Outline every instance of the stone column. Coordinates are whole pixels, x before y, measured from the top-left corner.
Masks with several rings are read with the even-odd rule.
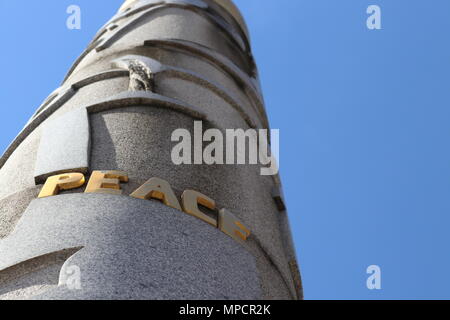
[[[5,152],[0,161],[0,299],[302,299],[302,289],[280,182],[278,176],[262,176],[258,165],[174,164],[171,157],[173,147],[172,132],[181,128],[193,133],[198,129],[198,121],[202,121],[202,129],[269,129],[256,67],[249,43],[249,33],[241,15],[231,0],[127,0],[119,11],[99,32],[70,70],[60,88],[56,89],[40,107]],[[130,196],[152,177],[159,177],[158,186],[167,181],[174,193],[162,200]],[[196,190],[215,203],[210,209],[200,208],[209,219],[196,217],[181,200],[184,190]],[[161,198],[162,193],[152,192],[153,198]],[[43,195],[48,190],[53,196]]]

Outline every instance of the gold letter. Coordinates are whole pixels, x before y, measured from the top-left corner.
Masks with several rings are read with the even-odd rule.
[[[250,236],[250,232],[247,227],[242,224],[231,212],[226,209],[222,209],[219,213],[219,229],[223,232],[239,242],[245,241]]]
[[[179,203],[171,187],[167,181],[157,178],[151,178],[142,186],[131,194],[130,196],[138,199],[142,199],[146,200],[155,199],[161,200],[164,204],[168,206],[182,211]]]
[[[85,193],[97,193],[118,195],[122,194],[122,190],[120,188],[120,182],[128,182],[128,177],[126,173],[119,171],[93,171],[85,191]]]
[[[202,220],[212,225],[217,228],[218,224],[217,225],[217,220],[210,217],[205,214],[199,210],[198,205],[199,204],[203,206],[212,210],[216,209],[215,201],[204,195],[196,191],[190,190],[185,190],[182,196],[182,202],[184,210],[186,213]]]
[[[74,189],[80,187],[85,183],[85,179],[83,174],[79,173],[66,173],[68,174],[63,174],[50,177],[47,179],[38,197],[38,198],[42,198],[57,195],[60,190],[67,190]]]

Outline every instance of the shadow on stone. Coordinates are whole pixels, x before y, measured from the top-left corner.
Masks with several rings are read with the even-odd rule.
[[[0,300],[13,300],[28,299],[36,295],[41,294],[53,288],[58,286],[60,271],[64,263],[83,247],[77,247],[55,252],[22,262],[16,265],[0,271]]]

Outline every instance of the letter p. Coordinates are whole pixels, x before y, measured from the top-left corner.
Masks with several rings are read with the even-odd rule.
[[[58,194],[62,190],[68,190],[78,188],[84,185],[85,181],[84,175],[80,173],[69,173],[65,174],[62,174],[50,177],[46,181],[38,197],[39,198],[43,198],[53,196]]]

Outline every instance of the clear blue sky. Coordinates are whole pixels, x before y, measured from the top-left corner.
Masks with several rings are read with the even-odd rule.
[[[281,170],[307,299],[379,299],[450,298],[450,147],[450,40],[450,0],[275,0],[235,0],[248,21],[255,55],[260,70],[271,126],[281,130]],[[0,1],[1,72],[0,82],[1,120],[0,150],[5,148],[48,94],[56,88],[74,60],[82,51],[100,26],[109,19],[123,1],[119,0],[96,1],[76,0]],[[382,267],[382,290],[373,292],[366,288],[366,268],[373,263]],[[72,3],[82,8],[82,31],[71,31],[66,28],[66,8]],[[382,7],[382,30],[370,31],[366,28],[366,9],[371,3]]]

